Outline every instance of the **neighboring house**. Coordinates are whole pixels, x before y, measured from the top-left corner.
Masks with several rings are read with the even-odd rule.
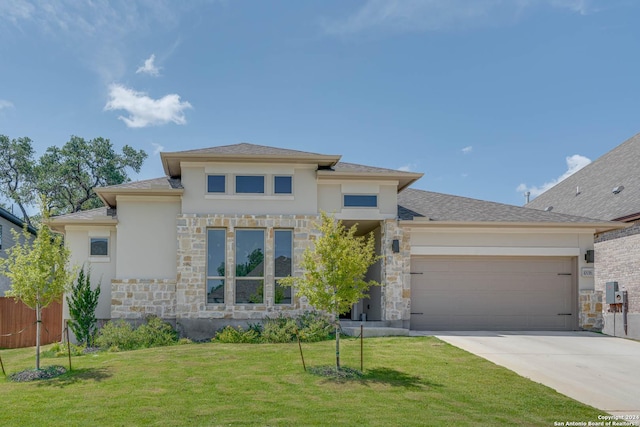
[[[244,324],[280,314],[296,315],[312,308],[291,289],[278,286],[278,278],[301,274],[300,264],[303,251],[312,245],[319,232],[313,227],[321,211],[329,212],[349,226],[357,223],[359,233],[373,232],[382,260],[370,268],[368,277],[386,285],[372,288],[369,298],[354,305],[349,318],[384,322],[385,326],[427,330],[465,329],[486,330],[565,330],[591,328],[595,310],[578,310],[579,293],[594,293],[594,278],[585,273],[584,253],[593,249],[593,234],[618,227],[620,224],[410,189],[422,174],[340,162],[340,155],[326,155],[248,144],[233,145],[160,154],[166,177],[95,189],[106,207],[52,218],[51,226],[64,234],[74,264],[90,263],[94,280],[100,278],[102,288],[97,315],[102,318],[138,320],[151,313],[176,323],[183,335],[195,338],[211,337],[216,329],[227,324]]]
[[[640,133],[631,138],[539,196],[526,206],[530,208],[551,210],[553,212],[626,222],[629,227],[596,234],[595,241],[595,289],[597,293],[597,299],[604,321],[603,332],[610,335],[626,336],[640,339]],[[611,312],[618,307],[607,304],[605,290],[606,282],[617,282],[620,290],[627,290],[628,297],[627,334],[624,330],[624,315],[619,312]]]
[[[22,232],[25,225],[25,222],[8,211],[0,207],[0,258],[7,258],[6,250],[15,244],[14,237],[10,230],[15,230],[19,233],[21,233],[21,242],[23,242]],[[0,273],[0,297],[3,297],[7,291],[11,288],[11,283],[8,277]],[[35,236],[36,232],[35,228],[29,226],[27,229],[29,233]]]

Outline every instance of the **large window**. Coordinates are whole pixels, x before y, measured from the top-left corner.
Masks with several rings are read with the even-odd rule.
[[[264,230],[246,229],[236,229],[236,261],[235,300],[236,304],[262,304],[264,301],[264,269],[265,239]]]
[[[224,303],[225,285],[226,241],[226,230],[222,229],[209,229],[207,232],[207,303],[217,304]]]
[[[275,240],[274,256],[275,290],[274,300],[275,304],[292,304],[291,291],[291,287],[284,287],[279,285],[279,280],[292,275],[292,253],[293,249],[292,244],[292,230],[276,230],[274,234]]]
[[[343,203],[344,207],[377,207],[377,195],[344,195],[344,199]]]
[[[90,240],[90,256],[107,256],[110,254],[108,253],[109,239],[106,237],[91,237]]]
[[[207,193],[226,193],[226,175],[207,175]]]
[[[236,184],[235,193],[264,194],[265,190],[264,181],[264,176],[258,175],[237,175],[235,178]]]

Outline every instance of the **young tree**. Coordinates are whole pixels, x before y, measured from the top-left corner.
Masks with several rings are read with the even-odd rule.
[[[296,286],[297,294],[306,297],[310,304],[316,308],[331,313],[335,318],[336,346],[336,369],[340,370],[340,323],[339,316],[349,311],[354,303],[368,296],[368,291],[371,286],[380,286],[376,281],[364,281],[368,268],[380,258],[375,253],[375,243],[373,233],[366,236],[356,236],[356,225],[346,230],[341,221],[337,221],[326,213],[321,212],[321,224],[314,224],[321,231],[321,235],[315,242],[314,250],[307,248],[304,253],[301,265],[304,271],[302,277],[289,277],[278,282],[283,286]]]
[[[91,288],[91,272],[89,269],[85,275],[84,268],[81,269],[75,282],[69,294],[66,298],[72,320],[69,324],[79,343],[89,346],[93,345],[97,329],[96,327],[97,321],[95,314],[101,289],[99,284],[94,291]]]
[[[24,241],[20,242],[20,233],[11,230],[17,243],[6,251],[8,256],[5,260],[0,259],[0,272],[12,280],[11,288],[5,295],[17,298],[36,312],[36,369],[40,369],[40,351],[41,317],[42,309],[46,307],[52,302],[60,299],[65,291],[73,280],[73,274],[68,268],[69,250],[64,246],[60,235],[54,235],[44,222],[39,228],[37,235],[33,240],[27,230],[23,230]],[[48,216],[45,211],[45,221]]]

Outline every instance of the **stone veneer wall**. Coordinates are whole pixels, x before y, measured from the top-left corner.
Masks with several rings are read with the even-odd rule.
[[[636,222],[632,227],[604,233],[596,237],[594,246],[595,254],[595,290],[604,294],[606,282],[617,281],[622,292],[624,288],[628,293],[628,330],[626,336],[640,339],[640,222]],[[622,326],[622,316],[619,312],[615,321],[613,313],[609,312],[610,306],[603,300],[603,315],[604,319],[603,332],[608,334],[625,336]],[[614,322],[616,323],[614,332]]]
[[[310,308],[304,299],[296,297],[294,292],[292,305],[274,305],[274,264],[273,260],[274,236],[274,229],[293,229],[293,254],[294,276],[302,274],[299,268],[304,250],[312,245],[319,232],[313,228],[313,222],[318,220],[318,216],[292,215],[269,215],[265,216],[247,215],[182,214],[177,217],[177,227],[178,248],[177,257],[176,314],[177,319],[216,319],[239,320],[262,319],[275,313],[285,311],[293,315],[297,315]],[[225,304],[208,304],[206,300],[206,231],[210,228],[226,229],[226,254],[228,267],[235,264],[235,229],[240,228],[252,228],[265,229],[265,271],[264,304],[235,304],[234,268],[227,268],[226,274]]]
[[[388,322],[390,326],[409,328],[410,316],[411,283],[410,276],[410,232],[399,227],[396,220],[384,220],[382,230],[382,254],[383,258],[382,277],[382,319]],[[395,238],[400,241],[400,250],[397,254],[392,252],[392,242]]]
[[[579,296],[579,327],[584,330],[601,332],[603,327],[603,317],[602,312],[603,306],[602,302],[603,298],[603,293],[599,291],[585,290],[587,291],[580,291]]]
[[[147,315],[155,315],[164,319],[175,319],[176,295],[176,280],[150,279],[113,279],[111,282],[111,317],[114,319],[140,319]]]

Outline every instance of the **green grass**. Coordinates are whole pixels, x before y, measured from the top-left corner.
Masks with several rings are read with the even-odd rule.
[[[366,338],[364,374],[363,379],[338,381],[303,372],[297,344],[194,344],[116,353],[105,352],[72,358],[73,371],[53,380],[19,383],[0,380],[0,425],[47,425],[58,423],[68,426],[147,426],[297,426],[318,425],[403,426],[418,425],[492,426],[499,425],[537,426],[553,425],[554,421],[579,420],[595,420],[601,412],[572,400],[546,387],[523,378],[505,369],[430,337]],[[334,358],[333,341],[302,345],[307,365],[331,365]],[[34,361],[33,349],[2,350],[0,355],[9,374],[32,366]],[[342,341],[343,365],[360,369],[359,340],[346,339]],[[43,359],[43,365],[55,364],[66,365],[66,358]]]

